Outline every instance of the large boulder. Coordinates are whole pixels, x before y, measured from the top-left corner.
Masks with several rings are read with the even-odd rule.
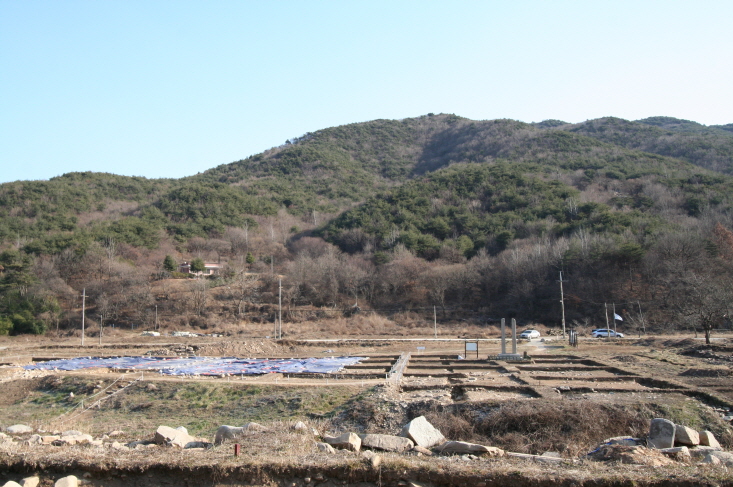
[[[704,446],[708,446],[717,448],[721,448],[721,446],[717,440],[712,432],[708,431],[700,431],[699,434],[700,445]]]
[[[410,438],[415,444],[425,448],[429,448],[444,443],[446,440],[440,431],[431,425],[424,416],[419,416],[405,425],[399,435],[400,436]]]
[[[55,482],[54,487],[78,487],[79,483],[77,476],[69,475],[71,476],[64,477],[60,479]]]
[[[491,447],[467,442],[457,441],[448,441],[435,448],[435,451],[441,453],[464,454],[486,454],[489,456],[494,456],[499,457],[504,456],[504,450],[495,447]]]
[[[9,481],[2,485],[2,487],[22,487],[21,485],[13,481]]]
[[[325,436],[323,438],[325,442],[331,445],[336,448],[359,452],[361,448],[361,440],[358,434],[352,433],[345,433],[337,437]]]
[[[22,424],[15,424],[17,425],[13,425],[6,428],[7,433],[12,434],[18,434],[29,433],[33,431],[33,430],[34,429],[29,426]]]
[[[160,426],[156,431],[153,441],[159,445],[175,446],[181,448],[186,448],[189,443],[196,443],[197,439],[182,431],[166,426]]]
[[[361,446],[364,448],[376,449],[386,451],[400,452],[412,449],[414,445],[413,441],[408,438],[398,436],[379,434],[360,434]]]
[[[236,427],[227,425],[223,425],[218,428],[215,434],[214,444],[219,445],[228,440],[233,440],[244,436],[249,433],[260,432],[266,431],[269,429],[264,426],[254,422],[250,422],[241,427]]]
[[[22,479],[20,483],[22,487],[36,487],[38,486],[40,482],[40,478],[37,476],[30,476],[32,477],[27,477],[23,479]]]
[[[695,430],[682,425],[675,425],[675,438],[674,440],[676,445],[693,446],[699,445],[700,443],[699,433]]]
[[[651,421],[648,442],[649,447],[658,449],[671,448],[674,446],[675,434],[675,424],[671,421],[661,418],[656,418]]]

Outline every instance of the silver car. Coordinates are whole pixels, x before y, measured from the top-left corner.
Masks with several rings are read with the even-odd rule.
[[[623,338],[625,334],[608,329],[597,329],[592,331],[592,336],[595,338],[618,337]]]

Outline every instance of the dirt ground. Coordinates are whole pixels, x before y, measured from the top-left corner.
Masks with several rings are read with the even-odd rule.
[[[526,439],[522,444],[515,435],[489,436],[484,427],[492,411],[532,404],[535,410],[552,407],[578,415],[577,421],[594,421],[582,416],[582,411],[666,415],[697,429],[711,429],[727,449],[733,449],[733,428],[721,418],[733,414],[733,337],[719,336],[710,347],[691,336],[663,336],[609,340],[583,339],[576,349],[555,338],[519,343],[518,354],[528,353],[528,360],[513,362],[495,358],[501,347],[495,338],[478,341],[478,358],[465,352],[465,339],[272,340],[264,338],[220,337],[142,337],[137,333],[117,331],[100,344],[88,338],[82,348],[79,337],[0,337],[0,427],[23,423],[48,432],[77,429],[97,437],[116,429],[124,432],[120,442],[148,439],[159,425],[184,426],[193,434],[210,439],[218,425],[256,421],[282,427],[303,419],[324,435],[344,431],[397,433],[403,423],[423,413],[459,439],[506,441],[495,446],[537,454],[548,445],[562,446],[562,439]],[[253,438],[240,457],[232,457],[229,444],[202,451],[160,449],[120,452],[97,448],[20,445],[0,450],[0,482],[40,472],[44,484],[71,472],[95,486],[141,485],[286,485],[292,487],[326,485],[519,485],[733,485],[733,476],[719,467],[687,465],[659,468],[629,465],[620,470],[613,464],[585,460],[582,451],[622,427],[610,421],[605,430],[570,438],[562,449],[563,464],[540,464],[523,460],[384,454],[382,465],[376,469],[360,456],[343,451],[331,456],[313,451],[313,439],[303,442],[299,436]],[[21,366],[41,360],[87,356],[147,355],[163,356],[185,355],[277,358],[358,355],[370,360],[330,376],[274,374],[251,377],[169,377],[151,373],[98,370],[67,372],[25,371]],[[105,388],[116,392],[97,407],[68,415],[81,402]],[[400,377],[387,376],[399,358],[411,354]],[[619,434],[642,433],[643,426],[633,426],[638,429]]]

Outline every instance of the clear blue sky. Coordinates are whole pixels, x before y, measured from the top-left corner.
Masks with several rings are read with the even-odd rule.
[[[474,119],[510,118],[530,122],[551,118],[574,122],[611,115],[633,120],[661,114],[708,124],[733,123],[733,2],[705,0],[451,1],[350,0],[314,1],[0,0],[0,182],[28,179],[47,179],[70,171],[94,171],[150,177],[182,177],[255,154],[312,130],[381,118],[396,119],[443,111]]]

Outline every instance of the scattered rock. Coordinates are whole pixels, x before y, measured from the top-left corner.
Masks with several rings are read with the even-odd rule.
[[[695,446],[700,444],[699,433],[695,430],[682,425],[675,425],[675,436],[674,441],[676,445]]]
[[[78,487],[79,483],[78,478],[72,475],[60,479],[55,482],[54,487]]]
[[[185,448],[189,443],[198,441],[195,438],[182,431],[166,426],[160,426],[156,431],[153,441],[159,445],[177,446],[175,447]]]
[[[55,441],[60,439],[60,436],[56,435],[48,435],[46,436],[42,436],[41,439],[41,443],[45,445],[49,445],[53,443]]]
[[[718,457],[708,454],[703,460],[701,463],[706,464],[716,465],[720,465],[722,463],[720,459]]]
[[[335,453],[335,450],[330,444],[321,442],[317,442],[316,445],[319,451],[326,453]]]
[[[337,448],[344,449],[357,452],[360,451],[361,445],[361,440],[357,434],[353,433],[345,433],[337,437],[324,436],[324,441]]]
[[[699,432],[700,445],[713,447],[720,448],[721,446],[717,440],[712,432],[708,431]]]
[[[432,456],[433,454],[434,453],[430,450],[426,448],[422,447],[418,445],[414,445],[416,446],[413,446],[412,451],[428,456]]]
[[[116,441],[115,441],[111,444],[111,448],[116,450],[125,451],[129,450],[129,447],[122,444]]]
[[[416,444],[425,448],[429,448],[444,443],[446,440],[442,433],[430,424],[424,416],[419,416],[405,425],[399,435],[405,437],[409,438]]]
[[[717,451],[722,451],[722,448],[718,447],[706,446],[698,446],[689,449],[690,453],[693,458],[697,460],[701,460],[705,458],[710,452]]]
[[[84,444],[93,441],[93,437],[91,435],[83,434],[77,435],[63,435],[58,438],[50,443],[55,446],[69,446],[79,444]]]
[[[206,449],[211,447],[212,445],[211,443],[202,441],[190,441],[183,447],[186,449]]]
[[[705,458],[702,463],[722,464],[728,466],[733,466],[733,453],[721,451],[711,451]]]
[[[241,427],[236,427],[227,425],[223,425],[218,428],[215,435],[214,444],[218,445],[224,442],[224,441],[238,438],[250,433],[268,431],[266,427],[257,423],[251,422]]]
[[[4,486],[1,487],[22,487],[21,485],[13,481],[9,481],[2,485]]]
[[[643,443],[643,440],[629,437],[613,437],[615,438],[610,438],[603,441],[602,444],[607,444],[611,445],[618,444],[626,446],[635,446]]]
[[[188,434],[188,430],[184,427],[182,426],[180,426],[175,429],[178,431],[180,431],[186,434]]]
[[[649,447],[658,449],[671,448],[674,446],[675,432],[675,424],[668,420],[661,418],[656,418],[651,421],[648,442]]]
[[[361,456],[367,460],[372,468],[377,468],[381,465],[382,461],[382,457],[374,452],[367,450],[361,452]]]
[[[40,482],[40,478],[37,476],[31,476],[33,477],[28,477],[21,480],[20,485],[23,487],[36,487],[38,486]]]
[[[413,441],[408,438],[398,436],[379,434],[360,434],[361,444],[362,447],[388,451],[400,452],[412,449],[414,445]]]
[[[483,445],[458,441],[448,441],[435,448],[435,450],[441,453],[466,454],[472,453],[481,454],[487,454],[490,456],[500,457],[504,455],[504,451],[495,447],[488,447]]]
[[[545,457],[562,459],[562,457],[560,453],[558,452],[549,452],[549,451],[541,454],[542,457]]]
[[[77,430],[68,430],[61,433],[61,436],[79,436],[83,434],[83,433]]]
[[[153,383],[148,383],[146,386],[146,390],[149,391],[156,391],[159,389],[157,385]]]
[[[303,422],[301,421],[296,422],[291,428],[292,429],[299,432],[303,433],[307,433],[309,430],[308,426]]]
[[[30,445],[34,444],[38,444],[42,443],[41,436],[37,434],[32,434],[27,441]]]
[[[642,446],[604,445],[591,455],[591,458],[601,461],[616,461],[625,464],[631,464],[653,466],[673,465],[674,461],[662,454],[659,450],[646,448]]]
[[[682,446],[680,447],[676,447],[664,449],[661,449],[660,452],[679,462],[683,462],[687,463],[691,462],[692,457],[690,451],[687,446]]]
[[[34,429],[29,426],[22,424],[15,424],[17,425],[8,426],[10,427],[6,428],[7,433],[12,434],[18,434],[29,433],[33,431],[33,430]]]
[[[530,460],[542,463],[550,463],[554,464],[563,462],[565,460],[561,458],[551,457],[546,457],[538,455],[527,454],[512,452],[504,452],[504,455],[508,457],[518,458],[528,460]]]

